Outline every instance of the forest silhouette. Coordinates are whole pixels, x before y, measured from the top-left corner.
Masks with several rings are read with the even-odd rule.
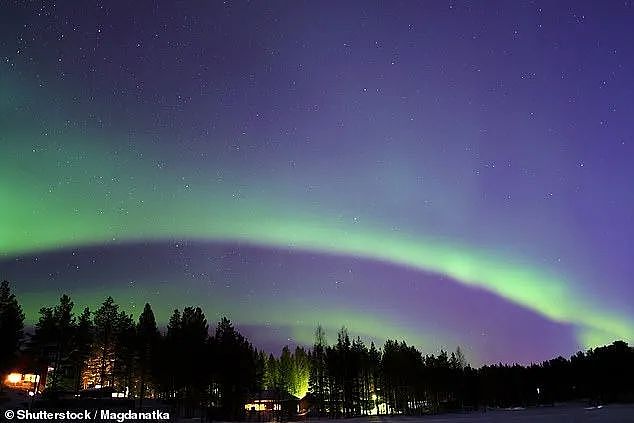
[[[161,401],[176,415],[240,420],[250,416],[244,405],[264,391],[282,393],[301,399],[308,415],[336,418],[375,414],[419,415],[454,410],[464,411],[497,407],[549,405],[562,401],[583,400],[593,404],[634,401],[634,349],[621,341],[575,354],[569,358],[560,357],[527,366],[501,363],[474,368],[468,364],[459,347],[455,352],[441,350],[439,354],[425,354],[405,341],[389,339],[380,347],[349,335],[345,326],[339,330],[333,343],[329,343],[322,326],[316,327],[313,347],[283,348],[278,356],[257,349],[224,317],[211,330],[203,309],[195,306],[174,310],[164,331],[159,329],[150,304],[146,304],[138,317],[127,314],[110,296],[96,309],[76,310],[70,297],[63,294],[56,305],[41,307],[32,333],[25,333],[23,310],[6,280],[0,286],[0,371],[3,380],[16,369],[47,375],[39,389],[43,399],[53,400],[61,393],[73,392],[80,397],[82,392],[98,389],[124,393],[125,397],[133,399],[136,407],[143,407],[144,401]]]

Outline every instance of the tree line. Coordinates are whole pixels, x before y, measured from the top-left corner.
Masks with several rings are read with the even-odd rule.
[[[96,309],[76,311],[72,299],[63,294],[55,306],[41,308],[32,335],[24,334],[24,313],[6,281],[0,284],[0,371],[3,375],[21,363],[28,362],[31,368],[47,375],[46,392],[81,392],[87,389],[108,389],[136,399],[141,407],[147,398],[162,400],[172,406],[175,413],[182,415],[200,414],[202,409],[216,417],[239,419],[245,416],[244,404],[264,389],[292,394],[309,404],[311,414],[336,418],[372,414],[410,414],[436,413],[444,410],[537,405],[575,399],[587,399],[593,402],[634,401],[634,349],[622,341],[576,354],[569,359],[561,357],[528,366],[500,364],[472,368],[466,361],[460,349],[450,353],[442,350],[437,355],[424,353],[404,341],[388,340],[380,348],[357,337],[352,340],[345,327],[339,330],[334,343],[330,344],[322,327],[317,326],[312,348],[284,347],[278,356],[256,349],[226,318],[222,318],[211,332],[204,311],[198,307],[187,307],[173,312],[164,331],[159,330],[151,306],[147,303],[137,318],[122,310],[110,296]]]
[[[24,313],[6,281],[0,285],[0,336],[10,342],[0,342],[0,374],[4,376],[16,367],[46,375],[46,386],[35,387],[50,397],[65,393],[78,393],[93,390],[103,390],[138,400],[140,407],[147,398],[160,399],[171,405],[177,415],[200,415],[202,410],[213,410],[215,416],[233,419],[243,416],[244,405],[249,395],[262,387],[264,365],[261,361],[263,353],[255,349],[244,336],[239,333],[228,319],[223,318],[218,322],[212,335],[204,312],[198,307],[186,307],[181,310],[174,310],[164,332],[160,331],[150,304],[146,304],[137,319],[122,310],[112,297],[107,297],[95,311],[85,308],[76,315],[73,300],[67,295],[62,295],[57,304],[51,307],[41,307],[32,335],[24,336]]]

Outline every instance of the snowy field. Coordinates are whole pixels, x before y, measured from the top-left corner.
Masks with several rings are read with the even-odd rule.
[[[469,422],[482,423],[501,423],[505,422],[516,423],[527,423],[531,422],[546,423],[634,423],[634,404],[624,405],[609,405],[599,408],[589,408],[579,404],[568,404],[551,407],[546,407],[510,410],[499,410],[489,411],[485,413],[479,412],[464,414],[445,414],[433,416],[413,417],[395,417],[375,416],[336,420],[322,419],[310,419],[303,422],[318,423],[420,423],[465,423]],[[181,420],[191,422],[201,420]]]
[[[344,420],[341,422],[352,423],[414,423],[418,422],[427,423],[454,423],[461,423],[472,422],[483,423],[492,422],[496,423],[507,422],[532,422],[555,423],[601,423],[605,422],[616,423],[634,423],[634,404],[628,405],[610,405],[599,408],[587,408],[582,405],[564,405],[552,407],[547,407],[512,410],[498,410],[465,414],[446,414],[433,416],[415,417],[373,417]],[[313,420],[314,423],[332,423],[333,419],[321,421]]]
[[[432,416],[408,417],[375,416],[336,420],[328,419],[312,419],[302,420],[301,423],[424,423],[465,423],[469,422],[482,423],[522,422],[555,423],[634,423],[634,404],[620,405],[613,404],[604,406],[600,408],[588,407],[583,404],[564,404],[553,407],[545,407],[521,409],[491,410],[485,412],[477,412],[461,414],[444,414]],[[23,404],[16,404],[4,403],[0,405],[0,410],[26,408]],[[201,419],[177,419],[178,423],[199,423]],[[7,421],[1,417],[0,421]]]
[[[445,414],[433,416],[411,417],[399,417],[375,416],[336,420],[328,419],[309,419],[301,421],[307,423],[419,423],[465,423],[469,422],[484,423],[520,422],[557,423],[634,423],[634,404],[622,405],[609,405],[598,408],[592,408],[579,404],[568,404],[552,407],[547,407],[507,410],[490,410],[485,413],[479,412],[460,414]],[[198,419],[179,420],[179,422],[200,422]]]

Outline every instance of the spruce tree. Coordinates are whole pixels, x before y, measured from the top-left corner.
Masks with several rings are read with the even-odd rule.
[[[8,281],[3,281],[0,285],[0,341],[0,373],[2,375],[11,368],[16,358],[24,333],[24,314],[20,305],[15,296],[11,291]]]

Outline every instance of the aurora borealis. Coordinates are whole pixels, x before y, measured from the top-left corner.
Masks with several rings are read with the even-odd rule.
[[[162,2],[55,4],[51,2],[4,2],[0,16],[0,276],[13,282],[31,320],[39,308],[67,291],[80,304],[96,304],[109,294],[132,312],[149,300],[163,324],[173,308],[201,304],[210,319],[225,313],[257,344],[275,350],[287,342],[311,343],[311,330],[320,321],[331,335],[343,324],[353,333],[375,339],[404,338],[428,351],[460,345],[473,362],[539,360],[620,339],[634,342],[634,253],[633,132],[634,10],[630,2],[515,2],[336,3]]]

